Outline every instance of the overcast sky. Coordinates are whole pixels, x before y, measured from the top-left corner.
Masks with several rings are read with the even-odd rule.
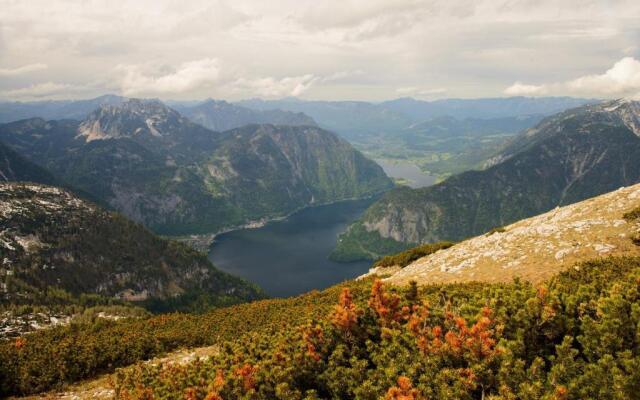
[[[209,97],[233,100],[252,97],[273,98],[295,96],[307,99],[356,100],[380,100],[408,96],[425,99],[457,97],[478,97],[566,95],[596,97],[640,96],[640,0],[603,1],[581,0],[230,0],[136,0],[128,1],[0,0],[0,98],[19,100],[62,98],[86,98],[106,93],[169,99],[200,99]]]

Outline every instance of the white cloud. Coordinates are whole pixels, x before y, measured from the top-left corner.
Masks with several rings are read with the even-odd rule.
[[[252,93],[256,96],[260,96],[268,98],[275,98],[291,96],[300,96],[323,78],[309,74],[300,76],[286,77],[279,79],[272,77],[267,77],[252,79],[240,78],[231,83],[232,90],[236,92]]]
[[[161,75],[154,75],[146,73],[140,65],[120,65],[116,67],[116,70],[122,73],[121,88],[123,95],[135,95],[172,94],[186,92],[202,86],[209,86],[218,80],[220,73],[220,68],[218,60],[209,58],[198,60],[185,62],[180,65],[173,72]]]
[[[0,68],[0,77],[9,77],[16,76],[46,69],[49,67],[45,64],[41,63],[37,63],[35,64],[30,64],[14,68]]]
[[[536,85],[524,84],[520,82],[516,82],[504,90],[504,94],[511,96],[532,96],[543,95],[547,93],[545,86],[541,85]]]
[[[563,82],[550,83],[539,85],[525,84],[518,81],[504,90],[504,94],[511,95],[523,95],[534,96],[550,94],[569,94],[583,96],[608,97],[616,96],[621,97],[629,96],[633,97],[640,94],[640,61],[632,57],[624,57],[615,63],[612,67],[601,74],[595,74],[587,75]]]
[[[630,57],[626,57],[615,63],[615,64],[603,74],[597,75],[587,75],[568,82],[568,87],[572,92],[579,93],[600,93],[604,95],[624,95],[633,92],[640,92],[640,61]]]

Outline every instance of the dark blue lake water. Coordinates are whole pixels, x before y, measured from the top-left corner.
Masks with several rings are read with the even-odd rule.
[[[333,262],[327,258],[333,249],[339,234],[371,204],[373,200],[357,200],[303,209],[284,220],[271,222],[260,228],[234,231],[218,236],[209,253],[209,257],[216,266],[222,270],[244,278],[261,286],[269,295],[279,297],[296,295],[315,289],[322,289],[347,279],[351,279],[366,272],[371,262],[341,263]]]

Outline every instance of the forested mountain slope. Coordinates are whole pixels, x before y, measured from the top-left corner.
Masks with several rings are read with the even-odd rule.
[[[51,174],[43,168],[27,160],[22,156],[17,153],[8,146],[0,142],[0,182],[5,181],[25,181],[48,184],[55,184],[56,180]]]
[[[535,286],[523,281],[495,284],[478,283],[393,287],[369,280],[346,283],[332,288],[289,299],[267,300],[214,311],[202,316],[171,314],[140,320],[73,326],[35,334],[14,342],[0,343],[0,395],[36,393],[157,355],[177,347],[210,346],[183,352],[181,356],[141,363],[50,398],[79,395],[113,397],[120,399],[178,398],[205,399],[401,399],[506,400],[515,398],[616,400],[637,398],[640,366],[640,347],[637,341],[640,259],[611,257],[578,264],[553,278]]]
[[[0,183],[0,292],[0,304],[53,306],[73,301],[83,295],[96,295],[147,304],[158,309],[169,309],[197,300],[204,306],[225,304],[253,299],[262,296],[260,290],[242,280],[215,269],[205,256],[182,244],[158,238],[143,227],[130,221],[118,214],[106,211],[60,188],[26,183]]]

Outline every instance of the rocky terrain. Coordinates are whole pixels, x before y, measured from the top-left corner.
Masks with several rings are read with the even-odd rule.
[[[133,302],[157,309],[186,307],[196,299],[202,306],[231,303],[261,297],[261,292],[253,286],[238,278],[233,277],[214,268],[204,255],[182,244],[158,238],[141,226],[79,198],[67,191],[56,187],[21,183],[0,183],[0,306],[41,305],[108,304],[108,299]]]
[[[545,280],[579,261],[615,255],[640,255],[640,247],[631,240],[640,233],[640,220],[623,218],[624,214],[640,207],[640,184],[639,184],[567,206],[557,208],[541,215],[523,220],[486,234],[463,241],[449,248],[424,257],[401,269],[395,268],[379,268],[372,273],[392,275],[386,280],[395,284],[407,284],[411,279],[421,284],[474,281],[491,282],[507,282],[516,277],[535,282]]]

